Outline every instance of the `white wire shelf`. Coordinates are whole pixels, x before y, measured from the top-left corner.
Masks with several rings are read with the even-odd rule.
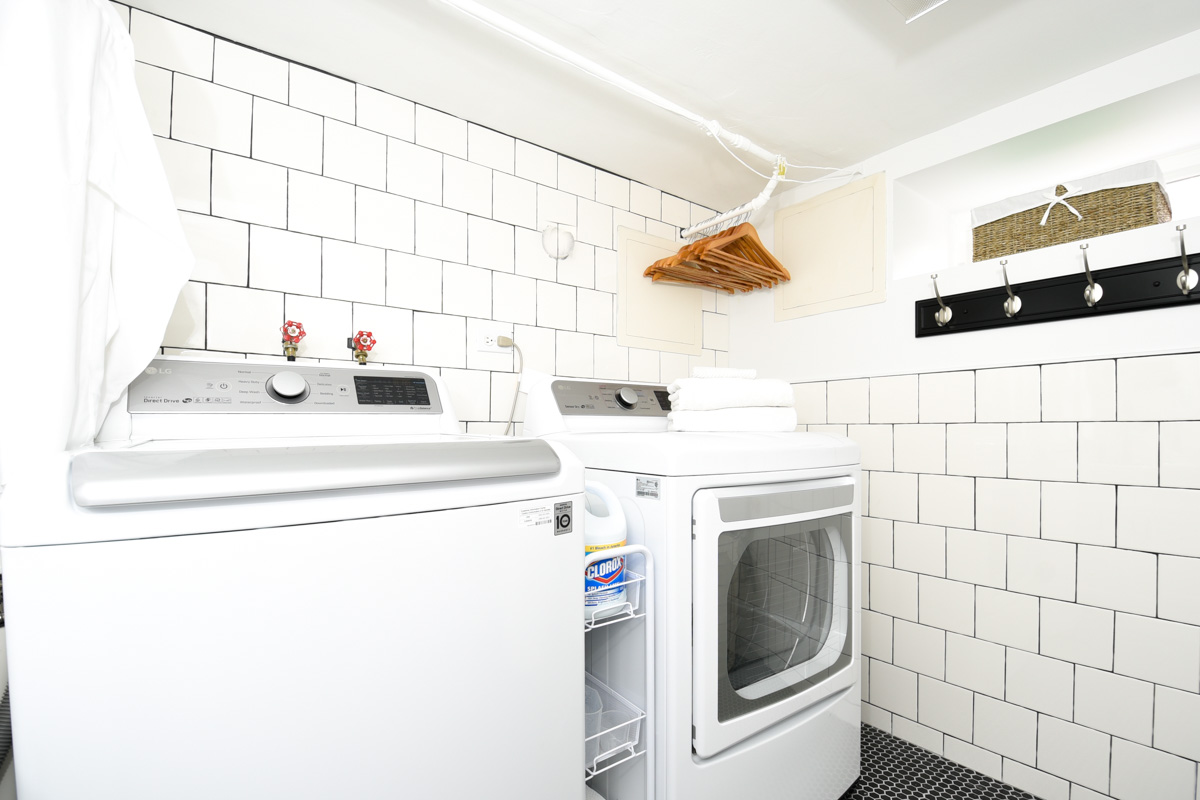
[[[625,572],[621,577],[626,596],[608,607],[586,612],[585,632],[627,620],[641,618],[645,645],[643,686],[645,710],[638,708],[593,675],[585,672],[585,783],[608,771],[644,756],[645,800],[654,800],[655,729],[651,715],[655,707],[654,664],[654,566],[652,552],[642,544],[625,546],[588,553],[584,559],[585,570],[598,561],[621,557],[626,559]],[[642,568],[640,573],[630,569],[635,563]],[[617,713],[605,718],[605,711]]]
[[[585,737],[585,780],[590,780],[600,774],[646,754],[646,747],[642,743],[643,722],[647,719],[646,713],[593,676],[585,672],[585,685],[596,691],[600,698],[600,707],[595,720],[589,719],[587,724],[590,734]]]
[[[585,605],[589,595],[620,589],[624,589],[625,599],[619,604],[589,609],[585,608],[584,632],[632,619],[645,617],[645,610],[642,600],[642,590],[646,579],[644,575],[631,571],[626,564],[623,580],[606,587],[602,587],[594,592],[585,591]]]

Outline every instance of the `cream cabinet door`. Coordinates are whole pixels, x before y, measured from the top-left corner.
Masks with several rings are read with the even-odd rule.
[[[884,174],[879,173],[777,212],[774,225],[774,253],[791,273],[792,279],[775,289],[775,320],[780,321],[846,308],[884,302],[886,295],[886,194]]]
[[[699,356],[702,348],[703,288],[656,282],[642,275],[644,270],[657,260],[675,254],[683,244],[620,226],[618,230],[618,345]]]

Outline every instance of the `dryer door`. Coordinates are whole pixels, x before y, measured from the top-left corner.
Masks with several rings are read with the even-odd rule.
[[[858,654],[854,627],[854,559],[858,527],[854,476],[778,484],[702,490],[694,496],[693,589],[693,744],[698,756],[709,757],[853,685]]]

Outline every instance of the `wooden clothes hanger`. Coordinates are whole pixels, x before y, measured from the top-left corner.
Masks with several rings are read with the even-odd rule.
[[[684,246],[675,255],[656,261],[643,272],[654,281],[716,288],[732,294],[738,291],[747,292],[757,288],[768,288],[791,278],[790,272],[765,248],[751,223],[744,223]]]

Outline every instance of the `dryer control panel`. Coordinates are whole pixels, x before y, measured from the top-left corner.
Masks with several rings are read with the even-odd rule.
[[[132,414],[364,413],[441,414],[442,408],[435,381],[422,372],[282,363],[275,365],[229,362],[166,360],[156,359],[129,385],[127,410]]]
[[[665,417],[670,410],[667,387],[660,385],[655,385],[567,380],[554,380],[550,386],[560,413],[564,415],[608,416],[625,417],[635,416],[648,417]]]

